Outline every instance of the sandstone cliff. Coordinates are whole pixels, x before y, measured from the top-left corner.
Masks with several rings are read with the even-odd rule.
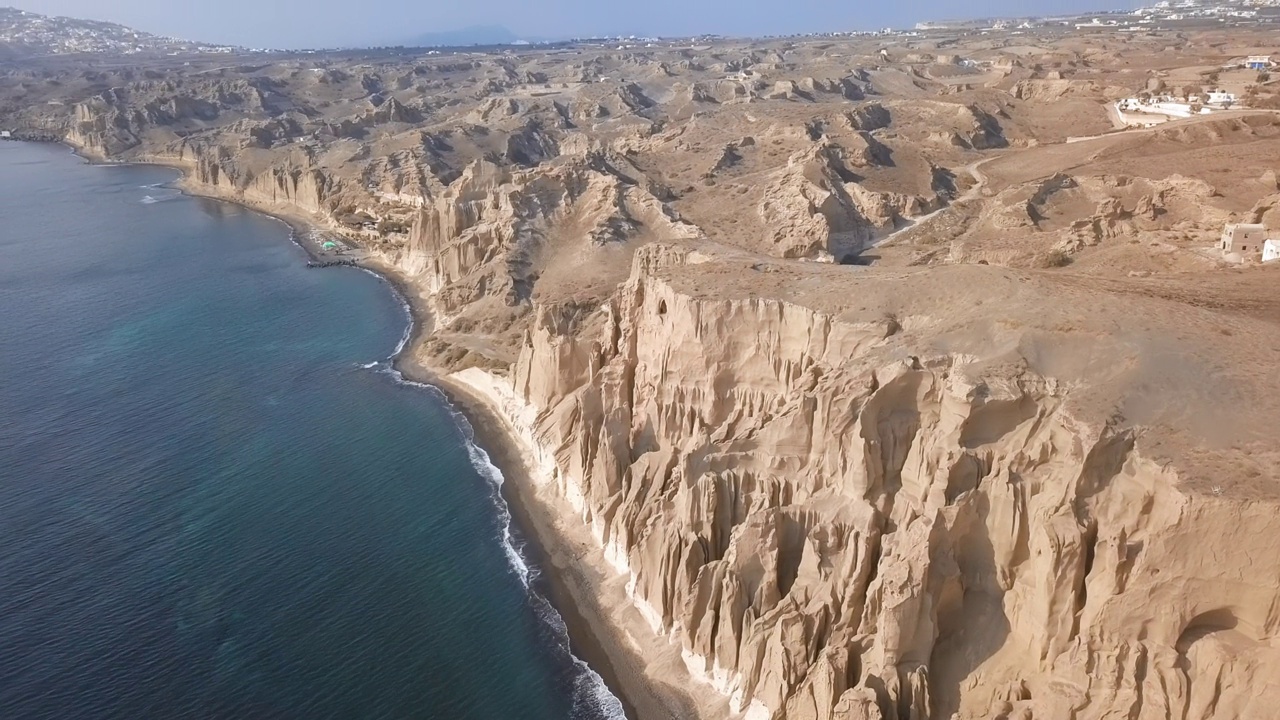
[[[1150,358],[1166,327],[1129,322],[1118,340],[1104,331],[1118,308],[1104,307],[1097,325],[1054,307],[1070,294],[1049,280],[978,267],[850,278],[847,271],[762,264],[719,249],[656,245],[641,250],[624,289],[597,310],[541,306],[508,379],[489,380],[470,371],[458,376],[492,393],[542,456],[544,478],[590,526],[655,630],[681,647],[691,673],[728,697],[734,711],[752,718],[1263,718],[1280,696],[1271,669],[1280,658],[1280,557],[1268,550],[1279,527],[1274,494],[1262,500],[1211,483],[1239,470],[1230,453],[1177,454],[1178,435],[1208,421],[1261,451],[1262,436],[1225,417],[1189,420],[1168,393],[1201,370],[1202,356],[1162,369],[1170,380],[1134,385],[1159,362]],[[1221,381],[1201,392],[1242,392],[1239,382]],[[1203,312],[1190,325],[1217,322]]]

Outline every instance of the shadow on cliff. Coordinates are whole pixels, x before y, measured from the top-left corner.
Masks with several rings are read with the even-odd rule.
[[[998,585],[995,551],[986,522],[990,507],[989,497],[980,486],[971,501],[970,512],[966,513],[968,525],[954,549],[956,559],[960,567],[965,591],[961,610],[946,617],[939,617],[939,640],[935,643],[930,663],[932,717],[947,718],[958,712],[962,685],[969,676],[1003,647],[1011,630],[1002,602],[1003,593]],[[1021,550],[1027,547],[1025,538],[1018,537],[1016,546]],[[1012,472],[1008,482],[1016,485],[1021,479]],[[1001,482],[988,478],[985,482]]]
[[[871,266],[881,259],[879,255],[860,253],[851,253],[845,255],[839,259],[839,264],[851,266]]]

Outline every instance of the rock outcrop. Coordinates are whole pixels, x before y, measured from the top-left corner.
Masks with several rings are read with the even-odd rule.
[[[989,236],[980,243],[961,238],[952,244],[952,257],[958,261],[983,260],[1011,265],[1040,265],[1045,247],[1052,247],[1060,258],[1068,258],[1090,247],[1138,242],[1165,232],[1217,233],[1232,216],[1211,203],[1217,191],[1205,181],[1176,174],[1156,180],[1119,175],[1078,176],[1060,173],[1001,192],[988,202],[989,209],[975,229]],[[1005,242],[993,242],[988,238],[998,233]]]
[[[905,218],[922,214],[940,206],[946,193],[939,191],[932,197],[873,191],[856,182],[843,147],[828,143],[819,143],[792,156],[786,168],[778,171],[765,191],[759,211],[762,221],[771,233],[772,253],[785,258],[830,259],[840,260],[857,254],[880,233],[892,228]],[[864,144],[858,157],[861,164],[874,163],[877,158],[876,146]]]

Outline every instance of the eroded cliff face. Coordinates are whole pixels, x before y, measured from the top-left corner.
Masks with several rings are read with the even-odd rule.
[[[336,209],[338,199],[349,184],[318,168],[305,156],[293,157],[285,155],[273,159],[272,163],[256,171],[244,166],[234,157],[216,148],[199,148],[180,145],[173,154],[159,158],[193,165],[191,178],[197,185],[213,192],[267,205],[289,207],[320,217],[329,217]]]
[[[540,301],[600,304],[626,277],[632,251],[647,240],[693,240],[701,236],[699,229],[685,222],[627,172],[625,160],[588,149],[577,155],[562,156],[556,165],[530,170],[515,170],[482,160],[469,165],[453,184],[418,210],[406,243],[382,250],[386,262],[421,285],[430,300],[436,330],[429,342],[434,366],[476,365],[504,370],[515,360],[536,292]]]
[[[1090,367],[1090,388],[1072,371],[1048,373],[1025,338],[1033,329],[1001,334],[971,348],[943,350],[943,328],[926,303],[809,303],[703,289],[739,266],[708,251],[652,244],[638,252],[631,277],[617,296],[599,308],[541,306],[509,378],[492,380],[513,422],[539,451],[544,477],[591,528],[654,630],[679,645],[692,675],[727,696],[734,712],[753,718],[1133,718],[1263,718],[1279,698],[1280,554],[1271,551],[1280,522],[1274,504],[1185,488],[1175,468],[1142,452],[1147,437],[1098,398],[1123,381],[1129,367]],[[984,268],[963,270],[994,293],[1022,294],[1024,279]],[[813,279],[755,264],[761,282],[804,283]],[[981,293],[961,293],[954,302],[968,302]],[[459,378],[485,385],[471,370]]]

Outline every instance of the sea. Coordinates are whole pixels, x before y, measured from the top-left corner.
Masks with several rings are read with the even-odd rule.
[[[383,279],[354,267],[311,269],[286,224],[235,205],[185,196],[172,187],[177,174],[161,167],[88,165],[63,146],[0,142],[0,719],[308,719],[588,720],[623,717],[621,705],[591,669],[573,655],[564,622],[547,601],[543,578],[502,500],[502,475],[475,441],[471,427],[437,390],[403,381],[389,362],[405,343],[411,322],[405,303]]]

